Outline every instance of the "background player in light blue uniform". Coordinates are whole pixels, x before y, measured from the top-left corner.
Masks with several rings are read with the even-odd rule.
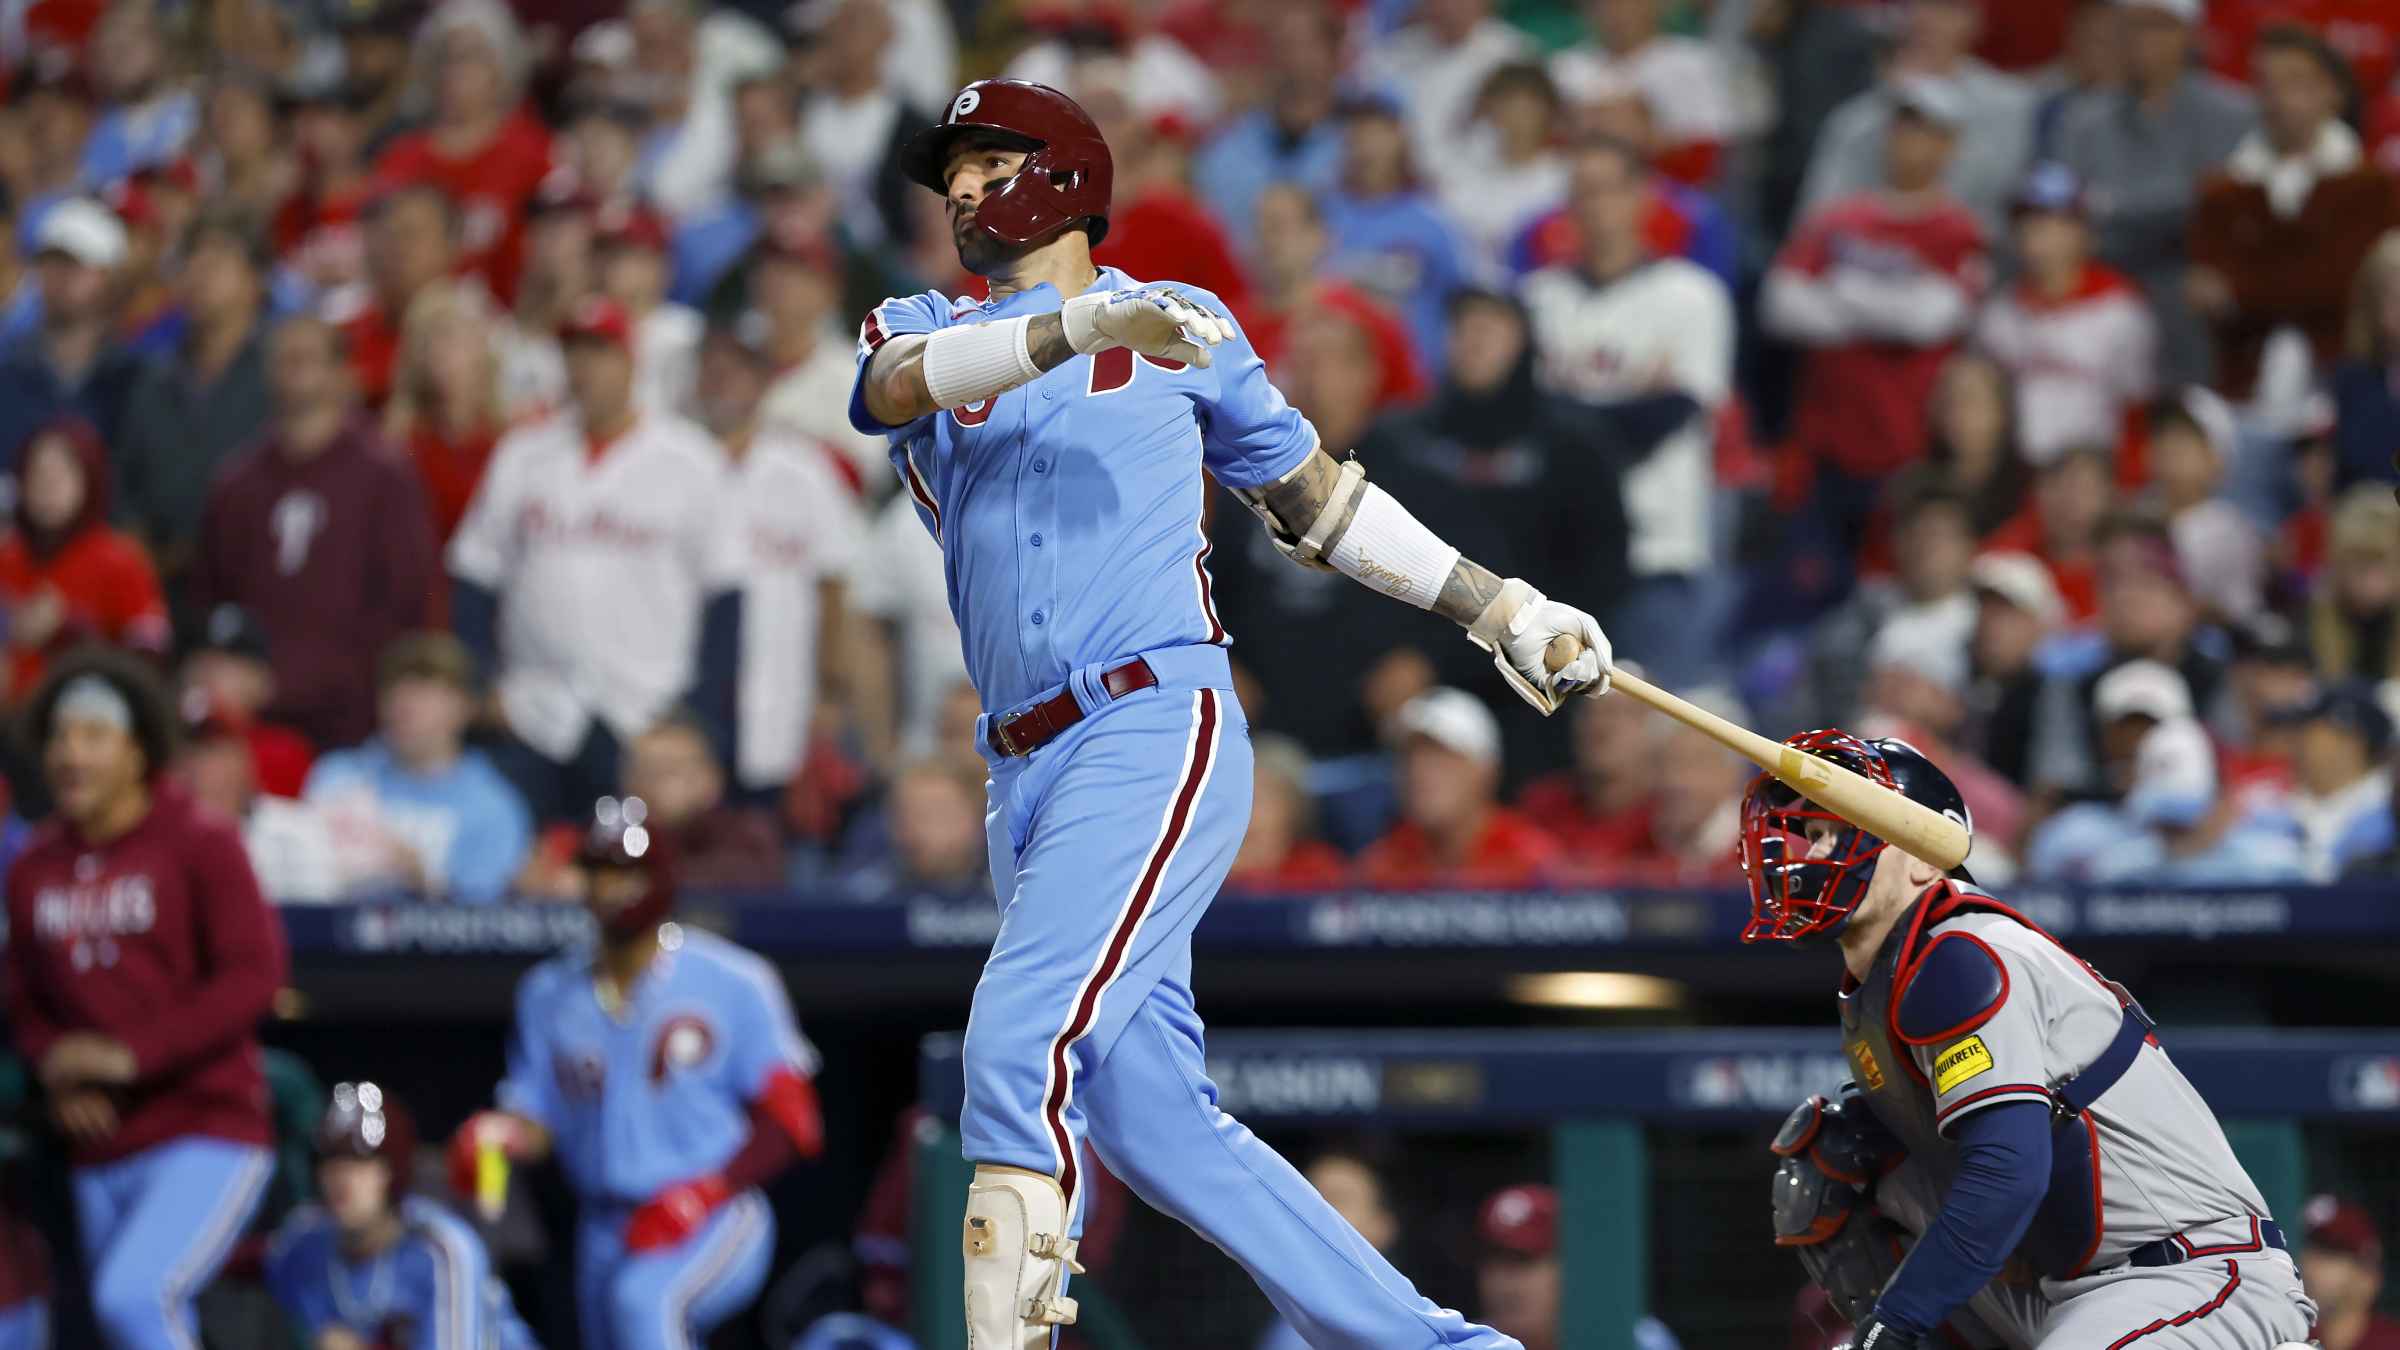
[[[408,1193],[417,1136],[407,1112],[372,1082],[338,1084],[316,1135],[321,1203],[296,1209],[279,1227],[267,1251],[268,1286],[311,1350],[374,1350],[405,1345],[410,1350],[537,1350],[536,1342],[515,1313],[504,1286],[493,1276],[485,1246],[471,1227],[437,1204]]]
[[[471,1192],[478,1148],[497,1146],[519,1161],[555,1153],[578,1200],[577,1282],[582,1344],[595,1350],[680,1350],[752,1303],[766,1279],[775,1241],[771,1212],[756,1188],[799,1156],[820,1153],[823,1129],[812,1080],[818,1057],[796,1028],[783,988],[765,960],[724,940],[666,921],[675,891],[669,842],[646,829],[641,799],[603,799],[578,861],[601,936],[596,948],[556,956],[531,969],[519,985],[507,1076],[497,1091],[500,1110],[471,1117],[451,1143],[453,1183]]]
[[[889,435],[894,465],[944,553],[950,598],[984,714],[977,729],[991,772],[987,835],[1003,923],[975,994],[966,1043],[965,1153],[977,1165],[965,1227],[968,1334],[974,1350],[1039,1350],[1076,1314],[1069,1296],[1085,1141],[1147,1201],[1195,1228],[1241,1263],[1309,1344],[1327,1350],[1517,1345],[1423,1298],[1280,1157],[1215,1107],[1190,987],[1190,933],[1227,871],[1248,820],[1252,771],[1246,721],[1231,691],[1225,633],[1210,603],[1202,469],[1243,498],[1295,562],[1332,569],[1465,625],[1521,695],[1547,713],[1573,692],[1604,692],[1608,644],[1590,616],[1464,560],[1361,474],[1320,451],[1311,425],[1285,404],[1221,303],[1197,289],[1150,286],[1090,263],[1111,198],[1109,151],[1080,107],[1045,86],[992,80],[968,86],[904,158],[910,177],[946,196],[962,263],[991,281],[988,303],[926,295],[884,302],[863,323],[853,423]],[[1562,634],[1582,652],[1553,674],[1543,649]]]

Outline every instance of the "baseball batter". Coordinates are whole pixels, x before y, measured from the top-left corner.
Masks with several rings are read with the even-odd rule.
[[[1090,260],[1108,225],[1111,156],[1088,115],[1058,90],[1013,80],[972,83],[903,154],[909,177],[946,198],[961,263],[990,282],[986,302],[928,294],[883,302],[863,321],[852,419],[882,434],[921,520],[942,547],[950,600],[983,713],[977,731],[990,771],[987,838],[1002,925],[975,993],[965,1047],[964,1152],[977,1165],[965,1212],[968,1343],[977,1350],[1033,1350],[1069,1322],[1085,1143],[1152,1205],[1190,1225],[1241,1263],[1308,1343],[1324,1350],[1517,1345],[1423,1298],[1281,1158],[1217,1109],[1190,987],[1190,933],[1228,870],[1249,816],[1252,770],[1245,720],[1231,690],[1226,632],[1213,610],[1202,517],[1205,471],[1251,506],[1290,556],[1460,622],[1519,694],[1547,713],[1572,694],[1604,692],[1609,647],[1592,617],[1462,558],[1360,472],[1323,452],[1312,427],[1283,401],[1222,303],[1200,290],[1135,280]],[[1556,674],[1544,670],[1544,646],[1563,633],[1586,649]]]
[[[488,1254],[475,1230],[438,1204],[409,1194],[417,1137],[410,1115],[373,1081],[337,1084],[315,1134],[320,1204],[303,1206],[284,1219],[269,1246],[265,1263],[268,1288],[314,1350],[537,1350],[490,1266]]]
[[[2170,1060],[2137,1002],[2043,931],[1974,885],[1963,867],[1944,871],[1858,829],[1763,774],[1744,796],[1742,855],[1754,906],[1744,941],[1836,942],[1847,968],[1838,1002],[1857,1096],[1890,1138],[1885,1158],[1904,1151],[1942,1194],[1938,1212],[1857,1325],[1853,1350],[1904,1350],[1937,1344],[1935,1330],[2004,1272],[2019,1283],[2035,1278],[2049,1306],[2025,1343],[2051,1350],[2257,1350],[2304,1339],[2314,1316],[2279,1228],[2206,1104]],[[1906,743],[1819,730],[1788,742],[1829,758],[1969,826],[1972,822],[1956,786]]]
[[[668,921],[676,887],[667,843],[646,828],[643,801],[602,799],[577,862],[600,936],[595,948],[553,956],[527,973],[517,991],[514,1034],[496,1110],[471,1117],[451,1141],[453,1186],[474,1193],[481,1150],[494,1146],[518,1161],[556,1154],[578,1199],[577,1288],[582,1344],[592,1350],[686,1350],[756,1298],[767,1276],[774,1245],[773,1215],[757,1188],[793,1161],[822,1151],[822,1121],[813,1084],[817,1055],[796,1027],[780,982],[762,958],[720,939]]]

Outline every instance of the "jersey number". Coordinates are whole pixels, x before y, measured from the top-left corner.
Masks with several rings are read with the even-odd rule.
[[[1087,396],[1101,396],[1122,390],[1132,385],[1138,368],[1133,350],[1125,348],[1112,348],[1094,354],[1091,359]],[[996,399],[986,399],[950,410],[955,421],[962,429],[980,426],[988,421],[996,405]],[[1140,361],[1169,372],[1185,370],[1187,363],[1144,354]]]

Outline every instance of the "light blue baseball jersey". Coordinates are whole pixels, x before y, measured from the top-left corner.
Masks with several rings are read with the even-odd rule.
[[[339,1250],[334,1222],[319,1205],[297,1208],[276,1231],[266,1256],[266,1280],[277,1302],[312,1343],[330,1327],[350,1332],[372,1345],[405,1345],[417,1350],[534,1350],[536,1342],[515,1312],[504,1286],[493,1276],[486,1249],[470,1227],[432,1201],[410,1196],[400,1203],[405,1232],[397,1243],[374,1256],[352,1261]]]
[[[602,1006],[587,948],[548,958],[528,972],[519,985],[506,1077],[496,1092],[499,1105],[545,1126],[570,1185],[587,1204],[638,1205],[668,1186],[720,1170],[750,1136],[749,1107],[779,1068],[813,1077],[818,1055],[798,1030],[777,973],[761,957],[714,935],[671,924],[661,932],[662,950],[615,1015]]]
[[[1238,328],[1203,370],[1114,350],[1076,358],[997,398],[889,428],[866,411],[862,387],[854,387],[850,416],[860,431],[888,436],[893,464],[944,555],[950,604],[961,631],[966,664],[987,713],[1008,709],[1060,685],[1082,666],[1162,648],[1229,641],[1210,598],[1202,468],[1228,487],[1257,487],[1291,472],[1316,444],[1316,432],[1270,383],[1263,362]],[[928,293],[883,301],[862,323],[859,375],[882,344],[897,336],[1057,311],[1064,300],[1044,284],[992,304]],[[1088,293],[1153,287],[1105,267]],[[1224,303],[1200,288],[1175,287],[1230,321]]]

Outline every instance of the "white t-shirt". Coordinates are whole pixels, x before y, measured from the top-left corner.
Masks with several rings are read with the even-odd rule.
[[[1368,50],[1363,61],[1365,80],[1402,99],[1418,170],[1439,183],[1467,161],[1471,111],[1477,94],[1492,72],[1509,61],[1533,59],[1533,44],[1523,32],[1499,20],[1486,17],[1458,44],[1443,46],[1421,23],[1405,26]]]
[[[680,418],[648,411],[594,461],[585,433],[569,411],[523,426],[501,439],[465,518],[448,546],[450,573],[496,593],[500,601],[498,694],[512,730],[536,751],[561,762],[576,751],[596,716],[622,741],[641,732],[692,689],[703,608],[709,599],[741,585],[744,534],[727,528],[729,467],[722,449],[704,430]]]
[[[1565,200],[1569,174],[1563,157],[1547,150],[1525,163],[1513,165],[1501,161],[1486,136],[1478,135],[1471,143],[1473,150],[1442,182],[1442,206],[1471,250],[1470,268],[1488,281],[1503,282],[1508,275],[1508,248],[1534,219],[1559,206]]]
[[[1626,472],[1621,490],[1631,532],[1628,560],[1636,575],[1686,574],[1706,568],[1710,563],[1709,530],[1715,415],[1731,391],[1734,334],[1732,304],[1722,284],[1712,273],[1681,258],[1651,260],[1598,287],[1576,268],[1549,267],[1527,277],[1522,293],[1532,320],[1544,383],[1558,392],[1600,405],[1668,390],[1684,392],[1700,404],[1700,412]]]
[[[2049,301],[2019,288],[1997,294],[1987,305],[1975,328],[1974,343],[2009,371],[2015,381],[2015,406],[2020,444],[2029,462],[2044,466],[2078,445],[2116,446],[2122,438],[2127,412],[2152,398],[2156,388],[2156,326],[2140,291],[2116,274],[2095,270],[2085,284],[2063,300]]]
[[[731,471],[732,513],[738,513],[744,594],[736,778],[743,786],[766,787],[788,782],[804,756],[819,687],[822,582],[848,579],[859,560],[864,525],[853,496],[815,443],[763,431]]]
[[[760,416],[762,426],[814,439],[840,455],[851,466],[859,483],[880,485],[891,481],[887,444],[884,438],[864,435],[851,425],[848,415],[849,398],[857,372],[856,344],[850,336],[829,330],[821,335],[809,358],[779,373],[764,395]]]
[[[243,844],[264,895],[278,903],[329,903],[343,899],[347,888],[332,826],[322,810],[309,802],[261,795],[242,822]]]
[[[697,311],[678,303],[662,303],[638,320],[633,337],[635,395],[638,406],[648,410],[687,416],[696,379],[697,355],[705,325]]]
[[[853,577],[853,599],[862,611],[888,623],[896,632],[901,699],[898,714],[902,746],[910,753],[957,749],[932,745],[932,733],[942,700],[950,688],[967,679],[960,636],[949,603],[945,566],[940,549],[928,535],[908,494],[895,494],[873,520],[866,550],[870,563]]]

